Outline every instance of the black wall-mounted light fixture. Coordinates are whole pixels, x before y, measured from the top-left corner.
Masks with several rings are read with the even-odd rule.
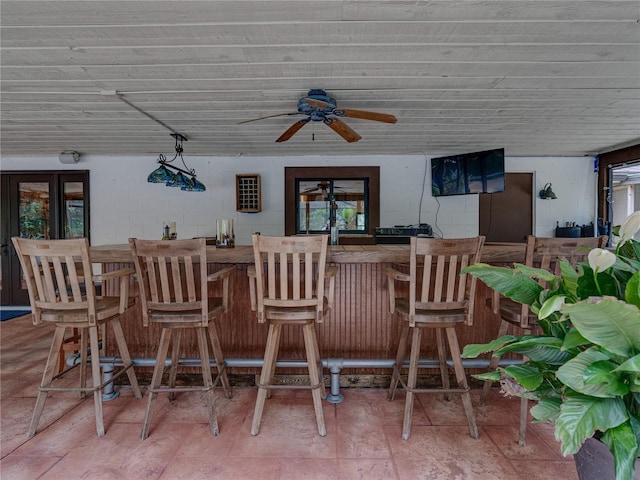
[[[177,133],[172,133],[171,136],[175,138],[175,154],[173,159],[169,160],[161,153],[157,161],[161,165],[148,175],[147,180],[150,183],[163,183],[167,186],[172,187],[178,187],[184,191],[192,191],[199,192],[206,191],[206,186],[196,179],[195,170],[187,167],[182,154],[183,152],[182,142],[189,140],[184,136]],[[180,168],[172,164],[179,157],[184,168]]]
[[[557,199],[557,195],[553,192],[551,183],[547,183],[541,191],[540,189],[539,195],[541,199]]]

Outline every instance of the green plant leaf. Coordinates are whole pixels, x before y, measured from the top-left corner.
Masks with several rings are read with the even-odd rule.
[[[562,399],[558,397],[547,397],[539,400],[530,410],[531,413],[536,421],[540,422],[549,421],[555,422],[560,413],[561,403],[562,405]]]
[[[604,398],[616,396],[615,394],[611,394],[606,384],[599,383],[594,385],[589,385],[585,384],[585,373],[588,367],[594,363],[603,360],[609,360],[611,357],[600,351],[596,347],[592,347],[577,355],[559,368],[556,373],[556,377],[563,383],[577,392],[595,397]]]
[[[578,330],[584,338],[618,355],[626,357],[632,356],[640,352],[640,309],[634,305],[627,304],[609,297],[602,298],[593,297],[588,300],[573,304],[564,304],[562,311],[568,315],[572,323]]]
[[[519,303],[530,305],[537,300],[539,293],[544,288],[534,280],[520,273],[516,270],[510,268],[493,266],[481,263],[464,268],[463,272],[467,272],[484,282],[487,286],[497,291]]]
[[[576,354],[573,352],[562,350],[563,340],[558,338],[543,336],[530,336],[514,342],[505,346],[496,352],[496,355],[501,355],[507,352],[515,352],[528,357],[531,361],[545,363],[552,365],[561,365],[565,363]]]
[[[638,443],[630,422],[628,421],[614,428],[607,430],[602,437],[601,441],[607,446],[614,456],[615,474],[617,480],[633,479],[636,459],[638,448]]]
[[[575,454],[586,438],[593,436],[596,430],[605,431],[624,423],[629,418],[622,398],[598,398],[577,394],[567,396],[561,406],[560,412],[555,424],[555,436],[562,444],[561,449],[562,455]]]
[[[640,307],[640,271],[638,271],[628,280],[625,290],[625,299],[627,303],[630,303]]]
[[[578,287],[576,293],[577,299],[584,300],[590,296],[599,295],[607,295],[619,298],[623,291],[620,287],[619,282],[610,274],[606,272],[599,272],[597,275],[598,283],[596,284],[594,277],[594,273],[587,262],[582,263],[583,273],[578,279]]]
[[[537,315],[540,320],[546,318],[553,313],[560,311],[560,310],[566,299],[566,295],[554,295],[544,301]]]
[[[640,418],[632,413],[630,413],[630,424],[635,437],[638,448],[636,452],[636,457],[640,456]],[[638,405],[638,403],[635,404]]]
[[[496,371],[483,372],[485,373],[471,375],[475,378],[479,380],[486,381],[498,382],[501,378],[501,374],[499,370],[494,370]]]
[[[640,251],[640,247],[637,241],[633,239],[630,239],[621,245],[617,248],[617,252],[618,256],[625,257],[631,259],[640,259],[638,255]]]
[[[569,350],[577,347],[586,345],[591,343],[581,335],[577,329],[571,327],[565,336],[563,345],[561,350]]]
[[[558,281],[558,277],[553,273],[545,269],[542,269],[535,267],[517,263],[514,266],[515,271],[519,272],[528,277],[533,278],[537,278],[542,280],[547,283],[553,283]]]
[[[630,358],[617,367],[614,371],[622,371],[640,373],[640,354]]]
[[[489,352],[493,352],[499,349],[508,343],[516,339],[517,337],[510,335],[505,335],[485,344],[469,344],[464,347],[462,354],[461,353],[462,358],[475,358],[482,354]]]
[[[536,390],[541,384],[543,380],[543,373],[537,368],[524,364],[522,365],[511,365],[504,368],[504,372],[515,380],[523,387],[527,390],[530,391]]]
[[[629,393],[629,387],[626,382],[623,374],[615,372],[616,364],[608,360],[601,360],[593,363],[585,369],[583,380],[585,386],[590,385],[600,385],[608,394],[608,396],[623,396]]]
[[[562,280],[565,290],[573,296],[575,297],[577,294],[578,281],[579,275],[575,268],[571,264],[571,263],[565,260],[560,260],[559,263]]]

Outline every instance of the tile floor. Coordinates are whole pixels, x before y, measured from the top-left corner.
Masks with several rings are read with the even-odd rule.
[[[159,479],[163,480],[198,479],[372,479],[483,479],[578,479],[572,457],[562,457],[550,425],[531,425],[528,431],[528,445],[522,449],[517,443],[518,400],[502,398],[496,392],[485,407],[478,406],[479,391],[473,391],[474,406],[480,434],[478,441],[470,438],[460,403],[456,398],[447,403],[438,395],[419,395],[415,404],[411,439],[407,441],[400,439],[405,394],[399,391],[394,402],[388,402],[384,389],[342,389],[345,399],[341,404],[324,404],[327,437],[317,436],[310,393],[276,391],[265,407],[260,434],[254,438],[249,434],[256,394],[255,388],[236,388],[232,400],[219,393],[217,403],[220,435],[214,438],[208,432],[207,415],[200,394],[179,394],[174,402],[169,403],[164,395],[160,396],[149,438],[142,442],[140,435],[146,401],[135,399],[128,387],[119,388],[121,396],[104,404],[106,436],[96,437],[93,404],[91,398],[82,402],[72,393],[52,393],[47,401],[37,434],[29,440],[26,434],[51,334],[49,327],[33,327],[28,316],[0,323],[0,385],[1,442],[0,478],[4,480],[39,479]]]

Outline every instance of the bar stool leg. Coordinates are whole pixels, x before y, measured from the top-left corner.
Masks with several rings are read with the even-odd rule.
[[[45,366],[41,383],[28,432],[28,437],[34,437],[47,397],[47,392],[41,389],[50,387],[54,375],[58,357],[60,352],[60,348],[64,339],[65,327],[56,326],[52,340],[51,346]]]
[[[462,401],[467,418],[471,437],[477,440],[478,436],[478,431],[474,415],[469,388],[463,366],[458,342],[455,327],[447,327],[446,331],[457,381],[459,387],[465,390],[461,395]]]
[[[86,390],[85,392],[86,385],[87,367],[89,343],[87,335],[87,328],[80,328],[80,352],[81,356],[80,367],[80,388],[82,389],[80,392],[80,398],[85,400],[86,396]]]
[[[319,370],[318,373],[318,380],[321,385],[320,390],[322,400],[325,400],[327,398],[326,389],[323,376],[323,366],[322,366],[318,343],[317,336],[315,329],[315,325],[314,323],[313,332],[313,338],[315,355]]]
[[[261,420],[265,401],[267,397],[268,387],[272,377],[272,373],[275,367],[278,350],[279,340],[282,326],[279,324],[270,323],[263,365],[260,377],[256,402],[251,430],[251,435],[255,436],[259,433]]]
[[[522,447],[526,446],[526,435],[528,419],[528,399],[521,397],[520,412],[519,440],[519,445]]]
[[[276,364],[278,359],[278,355],[282,329],[282,324],[276,324],[277,328],[277,335],[274,335],[273,341],[274,343],[273,349],[275,353],[273,359],[273,360],[270,364],[270,368],[267,384],[272,384],[275,377]],[[267,399],[271,398],[272,393],[272,389],[267,389]]]
[[[89,326],[89,340],[92,346],[94,346],[91,350],[91,362],[92,378],[94,393],[94,400],[97,434],[98,438],[104,436],[105,432],[103,415],[102,394],[102,390],[98,388],[101,384],[100,353],[98,346],[98,335],[97,326]]]
[[[520,408],[519,445],[522,447],[526,446],[526,435],[528,419],[528,399],[521,396]],[[523,362],[528,361],[527,357],[523,356]],[[531,334],[531,330],[525,330],[526,334]]]
[[[182,335],[182,329],[177,328],[173,331],[174,335],[172,346],[171,363],[169,373],[168,385],[170,389],[175,388],[181,343]],[[169,391],[168,396],[169,401],[175,400],[175,391]]]
[[[196,330],[201,362],[203,381],[203,385],[207,395],[210,424],[210,429],[213,436],[218,436],[219,430],[213,388],[213,383],[211,373],[209,356],[207,344],[207,338],[206,327],[201,327]]]
[[[397,389],[398,380],[405,358],[408,339],[409,328],[408,323],[403,325],[403,329],[402,329],[394,367],[392,373],[391,381],[388,393],[388,400],[391,401],[395,398],[395,393]]]
[[[492,382],[488,381],[484,383],[480,398],[480,405],[485,405],[487,399],[489,395],[492,386]],[[499,329],[497,338],[504,336],[508,332],[509,323],[503,320],[502,319],[501,324]],[[488,371],[494,371],[497,369],[499,362],[499,357],[491,356],[489,364]]]
[[[125,368],[133,364],[126,342],[121,324],[119,318],[116,318],[111,321],[113,331],[117,346],[124,363]],[[135,397],[137,400],[142,398],[141,392],[133,366],[127,370],[127,375]]]
[[[446,390],[450,389],[450,385],[448,367],[446,361],[446,347],[444,335],[444,332],[442,328],[435,328],[435,335],[437,347],[439,362],[442,386]],[[445,392],[444,397],[447,401],[451,400],[451,394]]]
[[[411,351],[410,355],[409,372],[407,382],[407,386],[403,424],[403,431],[402,436],[404,440],[408,440],[410,437],[412,416],[414,400],[414,394],[412,390],[416,388],[417,381],[418,363],[422,333],[422,329],[417,327],[413,327]]]
[[[216,363],[221,382],[227,398],[232,398],[233,393],[231,387],[225,367],[225,363],[220,342],[215,319],[209,320],[208,331],[211,344],[212,350]]]
[[[161,383],[163,374],[165,361],[167,357],[168,349],[172,334],[172,329],[163,326],[154,369],[151,383],[149,390],[147,406],[141,437],[143,440],[147,438],[149,434],[150,427],[153,409],[158,395],[157,390]]]
[[[315,342],[316,344],[314,325],[313,323],[303,325],[303,331],[310,381],[312,387],[318,385],[318,381],[321,381],[319,374],[318,363],[319,359],[316,355]],[[320,387],[316,388],[312,388],[312,393],[315,413],[317,424],[318,432],[320,436],[326,436],[326,430],[323,413],[322,402],[322,396],[320,391]]]

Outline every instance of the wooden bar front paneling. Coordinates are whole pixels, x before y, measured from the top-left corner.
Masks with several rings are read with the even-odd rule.
[[[409,247],[404,245],[367,245],[361,246],[329,246],[328,263],[337,266],[335,309],[317,328],[321,358],[360,358],[389,359],[394,358],[400,332],[400,323],[388,311],[387,284],[383,271],[386,266],[408,263]],[[221,342],[226,358],[263,358],[268,326],[259,323],[250,308],[247,269],[253,262],[253,247],[241,246],[230,249],[209,248],[207,271],[212,272],[230,265],[236,266],[236,273],[232,283],[232,303],[230,311],[219,322]],[[137,303],[123,317],[123,325],[131,355],[136,358],[154,358],[160,333],[158,327],[143,328],[137,293],[137,285],[132,277],[130,290]],[[495,338],[499,324],[485,304],[485,299],[489,294],[485,286],[480,283],[476,302],[474,327],[458,326],[460,344],[486,342]],[[92,260],[103,264],[105,272],[131,265],[128,246],[92,247]],[[486,245],[482,257],[483,263],[508,264],[524,260],[524,244],[519,244]],[[303,341],[297,329],[283,333],[281,344],[281,358],[304,358]],[[187,336],[182,356],[198,357],[195,338]],[[424,357],[435,358],[434,338],[424,332]],[[117,294],[117,285],[111,283],[103,287],[107,295]],[[232,373],[254,373],[257,369],[232,369]],[[381,370],[358,369],[358,373],[389,373]],[[355,373],[345,368],[344,373]],[[109,349],[107,354],[116,354]]]

